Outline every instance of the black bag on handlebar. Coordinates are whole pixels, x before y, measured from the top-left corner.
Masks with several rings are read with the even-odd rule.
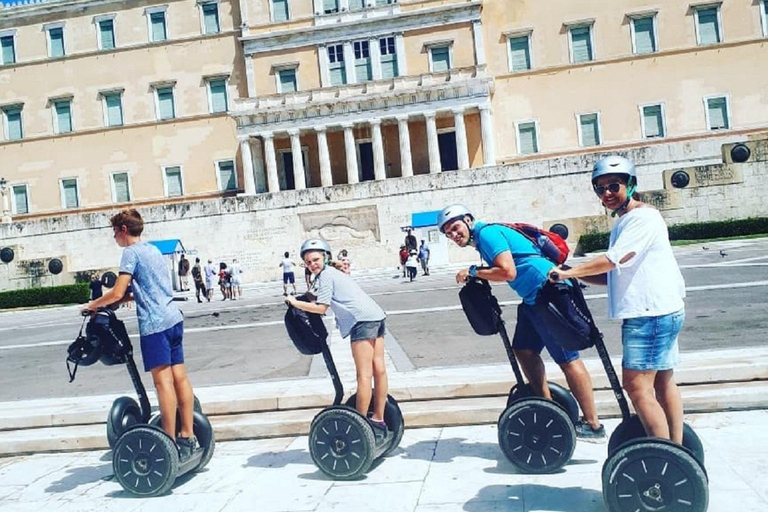
[[[497,300],[492,293],[490,284],[484,280],[470,278],[459,293],[460,302],[469,322],[473,329],[478,335],[485,336],[493,335],[499,333],[499,325],[501,318],[501,308]]]
[[[579,285],[575,280],[571,280],[571,287],[564,282],[554,283],[547,283],[542,290],[534,306],[538,321],[543,323],[545,328],[556,338],[561,346],[567,350],[578,351],[584,350],[594,346],[596,338],[600,335]]]
[[[328,333],[321,315],[307,312],[291,306],[290,305],[284,319],[287,331],[293,343],[300,353],[307,355],[313,355],[321,353],[324,346],[327,342]],[[306,295],[297,296],[297,300],[308,301]]]

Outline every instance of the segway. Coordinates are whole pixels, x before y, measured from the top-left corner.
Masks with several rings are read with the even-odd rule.
[[[574,296],[582,312],[588,317],[592,330],[591,336],[621,411],[622,420],[610,436],[608,444],[608,456],[602,468],[603,496],[606,505],[611,512],[630,512],[643,511],[666,512],[706,512],[708,505],[708,478],[704,463],[704,451],[701,441],[689,424],[683,423],[683,446],[667,440],[647,436],[638,416],[632,415],[618,377],[605,345],[603,335],[597,328],[577,282],[572,280],[576,292]],[[553,273],[552,278],[557,279],[557,273]]]
[[[376,460],[386,456],[398,446],[404,433],[404,420],[397,401],[388,394],[385,408],[384,419],[387,426],[387,436],[377,438],[368,419],[356,410],[356,393],[343,404],[344,389],[327,343],[328,334],[321,316],[289,306],[285,316],[285,325],[293,344],[302,354],[311,355],[322,354],[335,390],[335,397],[332,405],[325,408],[312,419],[309,435],[309,449],[312,460],[323,473],[336,480],[351,480],[361,478]],[[306,296],[298,296],[298,300],[306,300]],[[369,414],[374,409],[372,399]]]
[[[469,278],[459,294],[462,306],[470,323],[477,334],[484,336],[499,334],[502,340],[517,383],[510,389],[506,408],[498,419],[498,440],[503,453],[514,466],[524,473],[551,473],[560,469],[571,459],[576,443],[576,435],[574,425],[579,419],[579,407],[569,390],[555,383],[547,382],[553,401],[535,396],[530,385],[525,382],[506,330],[499,303],[493,295],[489,282],[478,278]]]
[[[134,359],[132,345],[124,325],[110,308],[101,308],[93,315],[85,311],[83,316],[90,316],[84,337],[81,329],[78,338],[68,348],[67,366],[70,376],[70,382],[74,381],[78,366],[87,366],[99,360],[106,365],[126,364],[140,403],[129,397],[121,397],[115,400],[107,417],[107,437],[113,452],[113,470],[116,478],[124,489],[134,495],[145,497],[157,496],[166,493],[173,485],[177,477],[192,471],[198,471],[205,467],[212,457],[215,446],[214,432],[206,416],[199,411],[200,406],[197,400],[193,418],[193,430],[200,447],[188,460],[181,462],[176,444],[161,428],[161,418],[159,413],[152,416],[149,400]],[[177,412],[177,436],[180,430],[181,422]],[[70,370],[70,362],[75,364],[74,371]]]

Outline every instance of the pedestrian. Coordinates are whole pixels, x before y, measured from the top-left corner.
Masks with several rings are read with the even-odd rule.
[[[227,300],[230,296],[231,288],[230,275],[227,269],[227,264],[224,262],[220,262],[218,276],[219,280],[218,281],[222,295],[222,300]]]
[[[130,284],[133,290],[133,298],[136,302],[140,341],[144,370],[151,373],[155,387],[160,410],[163,430],[177,444],[180,462],[188,461],[199,448],[193,429],[193,413],[194,393],[184,365],[183,340],[183,317],[173,298],[172,285],[164,257],[155,246],[141,240],[144,224],[141,216],[136,209],[125,209],[113,216],[110,220],[116,242],[123,250],[118,277],[115,286],[100,298],[87,304],[83,309],[93,312],[99,308],[114,305],[126,299],[125,292]],[[176,426],[178,412],[181,422],[178,438]]]
[[[346,274],[351,276],[351,260],[346,249],[342,249],[338,254],[337,259],[340,265],[340,270]]]
[[[410,282],[412,282],[416,277],[419,263],[418,262],[418,258],[417,251],[414,249],[410,251],[410,252],[405,264]]]
[[[237,259],[233,259],[233,263],[230,269],[231,283],[231,299],[235,300],[238,298],[242,299],[242,279],[241,275],[243,271]]]
[[[324,315],[330,307],[334,314],[338,328],[344,338],[350,337],[352,355],[355,363],[357,379],[357,395],[355,407],[364,416],[368,418],[377,440],[385,438],[389,434],[383,417],[387,400],[388,382],[384,355],[385,313],[373,299],[365,293],[353,279],[329,264],[332,258],[331,249],[323,239],[308,239],[301,245],[300,255],[314,277],[312,283],[313,294],[316,298],[314,302],[303,302],[292,296],[285,299],[288,304],[308,312]],[[373,412],[368,417],[371,401],[373,402]]]
[[[200,264],[200,258],[196,256],[195,264],[192,269],[191,273],[196,290],[196,297],[198,303],[202,303],[201,296],[201,290],[203,295],[207,297],[206,287],[203,278],[203,271]]]
[[[206,291],[206,298],[209,303],[213,295],[213,290],[214,282],[218,273],[212,259],[208,259],[208,264],[204,267],[204,271]]]
[[[180,283],[180,287],[181,291],[188,291],[189,289],[188,276],[190,268],[189,260],[185,256],[184,254],[181,254],[179,263],[178,264],[178,272]]]
[[[412,228],[408,227],[406,231],[405,242],[405,246],[409,254],[411,250],[416,250],[418,249],[416,237],[412,233]]]
[[[91,275],[91,279],[89,283],[90,296],[90,300],[95,300],[103,296],[103,285],[100,280],[98,274],[95,273]]]
[[[611,230],[608,252],[571,269],[558,268],[559,279],[577,277],[590,283],[608,285],[609,318],[622,319],[623,370],[622,375],[623,384],[648,435],[666,439],[682,444],[683,432],[683,407],[681,395],[674,378],[674,369],[679,363],[678,335],[685,320],[685,283],[669,241],[667,226],[659,211],[636,198],[637,178],[634,164],[624,157],[608,156],[596,162],[592,171],[592,187],[603,205],[619,217]]]
[[[429,275],[429,266],[430,250],[428,246],[425,242],[425,240],[421,240],[421,246],[419,247],[419,251],[418,258],[420,262],[423,271],[423,275]]]
[[[402,269],[403,277],[406,277],[406,263],[409,253],[405,245],[400,245],[399,256],[400,266]]]
[[[293,288],[291,295],[295,295],[297,292],[295,282],[295,277],[294,268],[296,265],[290,258],[289,252],[287,250],[284,254],[284,258],[278,266],[282,267],[283,277],[283,286],[284,292],[283,296],[288,296],[288,284],[290,283]],[[307,285],[309,289],[309,281]]]
[[[604,442],[606,429],[599,422],[595,404],[591,378],[577,351],[566,350],[561,344],[559,339],[549,327],[556,319],[545,304],[540,304],[546,294],[542,293],[544,287],[549,285],[548,274],[555,264],[543,256],[538,247],[521,233],[507,226],[476,221],[470,210],[462,205],[452,205],[443,209],[438,216],[438,228],[450,239],[461,247],[473,246],[490,267],[479,268],[473,265],[456,273],[456,282],[462,284],[471,276],[491,281],[506,282],[523,299],[517,310],[517,323],[512,343],[515,355],[535,394],[551,400],[544,364],[540,354],[545,347],[554,361],[559,365],[574,396],[585,416],[575,424],[577,438],[592,442]],[[578,322],[583,322],[580,316],[581,312],[572,308],[560,310],[560,315]]]

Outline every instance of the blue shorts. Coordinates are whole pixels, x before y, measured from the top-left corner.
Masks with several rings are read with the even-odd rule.
[[[680,311],[666,315],[651,317],[641,317],[624,319],[622,324],[623,368],[641,371],[655,370],[656,371],[674,369],[679,363],[678,335],[683,325],[685,318],[685,312],[683,308]]]
[[[523,303],[518,306],[516,327],[512,343],[513,349],[520,350],[529,350],[539,353],[546,347],[549,354],[557,364],[563,364],[579,359],[579,351],[566,350],[558,341],[556,333],[549,328],[547,319],[541,320],[533,306]]]
[[[350,341],[352,342],[379,338],[384,337],[386,330],[385,319],[378,321],[362,321],[354,324],[350,332]]]
[[[158,366],[184,364],[184,357],[182,341],[183,339],[183,320],[170,328],[160,332],[140,337],[140,341],[142,356],[144,364],[144,370],[148,372],[152,369]]]
[[[293,272],[288,272],[290,273],[283,273],[283,283],[286,284],[290,283],[293,284],[295,283],[295,276]]]

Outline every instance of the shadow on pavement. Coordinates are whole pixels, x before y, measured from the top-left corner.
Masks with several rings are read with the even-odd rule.
[[[471,499],[464,504],[463,510],[467,512],[482,512],[518,510],[546,510],[552,512],[605,512],[605,506],[600,492],[593,489],[585,489],[581,487],[569,487],[563,488],[553,487],[537,484],[521,484],[508,486],[502,485],[494,485],[481,488],[476,497]]]
[[[418,442],[394,453],[402,454],[403,458],[410,459],[424,460],[437,463],[452,463],[456,457],[469,457],[507,463],[506,459],[497,444],[484,442],[469,442],[464,438],[451,438],[445,439]]]
[[[281,468],[291,464],[296,464],[313,465],[309,452],[306,450],[288,450],[279,452],[268,452],[255,455],[250,457],[243,467]]]
[[[71,468],[67,470],[67,475],[58,481],[52,483],[46,488],[45,492],[56,493],[68,492],[82,485],[92,484],[101,480],[108,480],[112,478],[112,464],[90,467],[81,467]]]

